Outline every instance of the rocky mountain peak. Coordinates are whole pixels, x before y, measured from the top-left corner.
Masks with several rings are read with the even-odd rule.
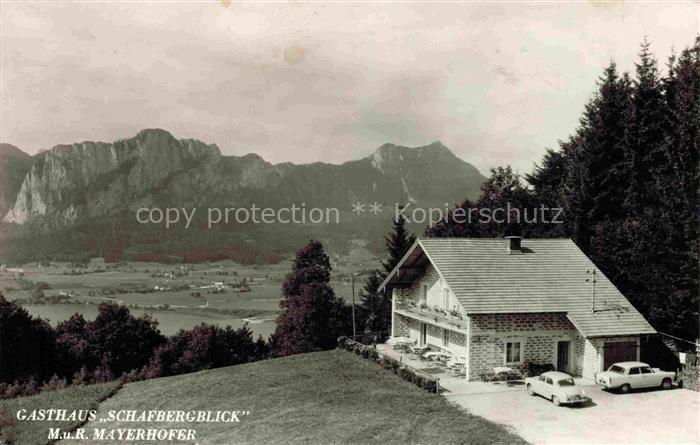
[[[15,158],[20,158],[27,159],[31,157],[31,156],[12,144],[6,143],[0,143],[0,160],[4,161],[8,159]]]
[[[447,147],[438,140],[427,145],[418,147],[409,147],[388,143],[384,144],[376,149],[370,157],[373,166],[381,171],[395,167],[416,162],[432,162],[436,160],[444,160],[464,162],[460,159]]]
[[[134,139],[143,141],[159,142],[157,141],[173,142],[177,139],[169,132],[165,130],[157,128],[150,128],[141,130],[135,135]]]
[[[298,165],[289,163],[273,165],[254,153],[238,156],[222,156],[217,146],[194,139],[179,139],[162,129],[145,129],[132,137],[111,142],[84,142],[57,146],[44,154],[22,157],[21,151],[7,150],[28,162],[9,164],[3,167],[4,192],[1,208],[10,238],[34,241],[40,233],[53,243],[53,233],[72,233],[74,244],[55,246],[64,255],[66,248],[79,253],[95,238],[83,239],[76,235],[85,227],[102,230],[103,237],[110,238],[115,226],[123,225],[128,242],[122,241],[108,248],[119,252],[134,244],[146,250],[160,247],[147,243],[142,245],[146,233],[154,233],[152,228],[136,223],[133,216],[136,209],[175,206],[186,208],[269,206],[273,208],[305,203],[307,207],[350,209],[353,202],[378,202],[389,206],[397,200],[406,198],[421,205],[442,205],[474,197],[484,179],[474,167],[458,158],[439,141],[422,147],[406,147],[390,143],[379,146],[371,156],[341,164],[315,163]],[[259,237],[268,231],[253,226],[236,226],[235,247],[229,232],[208,231],[196,234],[191,230],[177,242],[179,252],[189,252],[207,239],[213,246],[230,245],[231,249],[270,249],[270,241]],[[368,230],[376,230],[380,239],[386,228],[379,219],[356,221],[351,213],[342,229],[328,225],[328,237],[341,246],[341,239],[366,235]],[[302,233],[317,229],[290,224],[279,228],[280,239],[289,244]],[[23,241],[16,241],[16,254],[24,256]],[[261,241],[258,245],[249,244],[254,239]],[[39,242],[35,248],[44,251]]]

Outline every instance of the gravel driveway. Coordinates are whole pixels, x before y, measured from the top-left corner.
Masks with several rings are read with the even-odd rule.
[[[684,389],[638,391],[627,394],[618,394],[605,391],[595,385],[582,387],[592,401],[581,407],[556,407],[550,402],[539,396],[529,396],[523,385],[514,391],[464,394],[445,394],[449,400],[486,419],[511,427],[514,432],[533,444],[596,443],[657,443],[661,444],[700,443],[700,393]]]

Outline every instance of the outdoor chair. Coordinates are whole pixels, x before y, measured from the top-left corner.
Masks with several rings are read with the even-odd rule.
[[[466,376],[466,366],[462,364],[455,364],[457,365],[452,365],[450,368],[450,372],[451,376],[455,377]]]

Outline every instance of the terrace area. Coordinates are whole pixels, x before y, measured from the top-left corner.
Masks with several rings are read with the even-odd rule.
[[[377,344],[376,348],[380,354],[398,361],[405,366],[417,373],[438,380],[440,388],[440,394],[447,396],[456,395],[491,393],[517,391],[523,387],[524,381],[494,381],[490,382],[474,381],[468,381],[465,375],[453,372],[450,366],[451,361],[427,360],[420,355],[414,354],[404,349],[396,349],[390,344]],[[434,352],[439,352],[439,348],[433,347]]]

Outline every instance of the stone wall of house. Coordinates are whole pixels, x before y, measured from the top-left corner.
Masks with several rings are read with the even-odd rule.
[[[410,335],[411,325],[414,320],[399,314],[394,314],[393,320],[394,324],[392,331],[392,335],[398,337],[403,337],[401,336],[409,337]]]
[[[583,344],[583,352],[581,370],[580,375],[585,378],[595,380],[595,375],[599,372],[603,371],[605,348],[605,343],[618,342],[637,342],[637,353],[636,360],[639,360],[639,348],[640,344],[638,336],[621,336],[619,337],[603,337],[577,340]]]
[[[602,366],[603,342],[599,339],[583,339],[584,349],[582,359],[581,376],[585,378],[593,380],[597,372],[600,372]]]
[[[450,330],[449,332],[450,336],[450,344],[462,347],[466,347],[466,335],[462,333]]]
[[[427,324],[426,335],[426,343],[430,346],[434,346],[441,349],[443,341],[442,342],[443,329],[437,326],[431,324]]]
[[[579,376],[583,376],[584,374],[583,370],[586,365],[583,364],[588,360],[589,367],[591,363],[590,357],[586,358],[586,344],[587,342],[585,338],[579,334],[576,337],[573,344],[575,353],[575,375]]]
[[[518,367],[527,362],[531,362],[540,364],[547,363],[556,364],[556,350],[558,341],[574,341],[579,334],[564,313],[533,313],[529,314],[470,314],[469,371],[469,378],[475,380],[479,378],[480,374],[491,374],[494,367],[503,366]],[[505,344],[509,341],[520,341],[522,351],[521,363],[506,364],[506,357]],[[572,369],[576,369],[577,353],[574,345]]]
[[[448,330],[449,334],[449,344],[446,348],[456,356],[459,357],[467,357],[468,354],[466,340],[467,337],[466,334],[450,330]]]
[[[394,288],[392,291],[392,315],[391,336],[404,336],[408,335],[407,329],[405,325],[405,318],[400,320],[399,317],[403,317],[393,311],[398,307],[399,301],[408,298],[408,289]]]

